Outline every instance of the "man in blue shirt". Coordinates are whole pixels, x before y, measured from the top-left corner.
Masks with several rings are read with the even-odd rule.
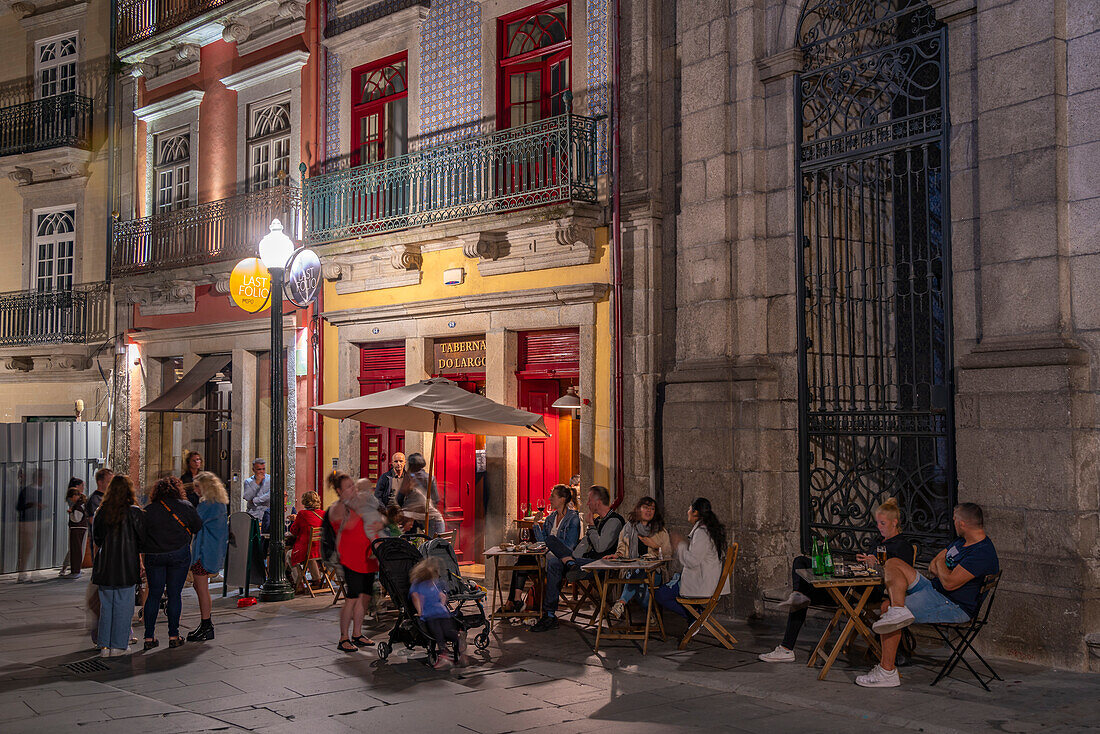
[[[246,511],[259,522],[262,533],[266,533],[269,521],[270,503],[270,478],[266,473],[266,461],[262,458],[255,458],[252,464],[254,475],[244,480],[242,496],[246,504]]]
[[[895,665],[895,660],[903,628],[912,623],[964,623],[969,621],[981,602],[980,590],[986,576],[1000,571],[996,548],[985,533],[982,507],[973,503],[962,503],[955,508],[953,519],[958,538],[929,562],[930,579],[926,578],[900,558],[889,558],[884,567],[884,579],[889,598],[889,606],[872,629],[881,636],[882,660],[867,674],[856,677],[856,684],[865,687],[895,687],[901,684]]]

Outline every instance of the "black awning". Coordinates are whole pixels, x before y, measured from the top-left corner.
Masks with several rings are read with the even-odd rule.
[[[140,412],[177,412],[177,406],[204,386],[217,373],[228,365],[231,359],[231,355],[206,355],[175,384],[151,402],[140,408]],[[198,412],[209,412],[204,410]]]

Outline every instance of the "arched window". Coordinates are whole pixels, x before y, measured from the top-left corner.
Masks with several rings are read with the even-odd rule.
[[[834,549],[868,552],[875,540],[873,508],[888,496],[898,498],[907,532],[929,549],[949,537],[955,486],[949,243],[946,182],[947,176],[946,42],[944,29],[925,0],[809,0],[800,19],[799,37],[804,63],[796,88],[799,119],[799,334],[800,475],[804,548],[813,535],[828,535]]]
[[[353,136],[352,165],[362,165],[405,154],[407,150],[407,51],[355,69],[352,74],[352,130]]]
[[[514,127],[564,113],[566,109],[564,95],[570,88],[570,58],[571,54],[570,5],[567,0],[551,0],[502,17],[498,21],[500,67],[499,114],[499,127]]]
[[[71,207],[57,210],[35,211],[34,216],[35,220],[34,241],[35,263],[35,289],[39,292],[71,290],[73,285],[75,236],[75,209]]]
[[[248,155],[249,165],[249,187],[252,191],[271,187],[287,181],[290,172],[291,150],[290,98],[286,95],[281,96],[249,105]]]

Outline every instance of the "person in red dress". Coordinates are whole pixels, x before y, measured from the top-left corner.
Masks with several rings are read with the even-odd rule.
[[[320,510],[321,502],[317,492],[309,491],[302,495],[303,510],[297,513],[286,535],[286,544],[291,547],[290,556],[290,566],[296,567],[306,561],[306,552],[312,531],[316,528],[321,528],[324,516]],[[313,583],[321,583],[321,575],[317,559],[321,558],[321,543],[317,542],[312,546],[309,557],[308,570]]]

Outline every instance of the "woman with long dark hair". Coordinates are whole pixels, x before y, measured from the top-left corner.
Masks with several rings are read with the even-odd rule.
[[[655,599],[661,605],[685,618],[689,616],[685,607],[677,601],[677,597],[706,598],[712,595],[721,575],[727,547],[726,529],[714,512],[711,503],[707,498],[700,497],[691,502],[686,518],[694,525],[686,539],[677,533],[673,533],[672,541],[677,557],[683,568],[682,572],[675,575],[671,581],[657,589]],[[721,592],[721,596],[731,593],[728,578]]]
[[[100,605],[97,642],[101,649],[101,657],[124,655],[130,652],[129,642],[135,599],[135,586],[140,581],[141,567],[140,552],[144,529],[144,512],[137,506],[133,482],[125,475],[116,475],[111,481],[93,521],[93,536],[99,551],[94,560],[91,582],[97,586]]]
[[[667,530],[660,510],[653,498],[646,496],[638,500],[632,512],[628,515],[627,522],[620,534],[618,546],[615,555],[620,558],[635,559],[645,555],[663,558],[671,558],[672,552],[670,536]],[[626,606],[635,597],[644,605],[648,604],[649,587],[645,584],[624,584],[619,598],[611,608],[610,615],[619,620],[625,612]],[[639,578],[644,574],[641,570],[627,572],[626,578]],[[660,577],[658,573],[656,585],[660,585]]]
[[[186,500],[182,482],[173,475],[157,481],[145,510],[146,516],[144,545],[146,574],[149,586],[143,616],[145,627],[144,649],[148,650],[158,646],[159,642],[155,637],[155,628],[161,598],[167,588],[166,614],[168,621],[170,647],[175,648],[184,644],[184,638],[179,635],[179,625],[182,608],[182,591],[191,561],[191,545],[193,537],[203,528],[203,522],[192,504]]]

